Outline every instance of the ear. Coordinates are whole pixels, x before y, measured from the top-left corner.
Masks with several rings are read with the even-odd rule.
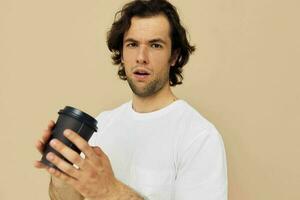
[[[173,55],[171,57],[170,63],[171,67],[175,66],[177,60],[179,55],[180,51],[181,50],[177,49],[175,51],[174,49]]]

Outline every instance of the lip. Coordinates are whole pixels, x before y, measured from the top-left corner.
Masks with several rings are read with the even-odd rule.
[[[151,75],[147,74],[149,75],[143,75],[133,74],[134,78],[138,80],[139,81],[144,81]]]
[[[150,71],[144,68],[136,68],[133,72],[134,75],[136,72],[148,73],[146,74],[150,75],[151,74]]]
[[[142,82],[143,81],[144,81],[151,75],[150,71],[144,68],[139,67],[135,69],[134,69],[133,73],[133,77],[137,80]],[[147,73],[146,75],[138,74],[135,72]]]

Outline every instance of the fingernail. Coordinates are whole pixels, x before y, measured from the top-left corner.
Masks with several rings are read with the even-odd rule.
[[[50,141],[50,145],[56,145],[57,144],[56,139],[53,139]]]
[[[57,171],[53,168],[51,166],[48,170],[51,174],[55,174],[55,171]]]
[[[48,153],[46,157],[47,159],[52,160],[53,160],[54,157],[52,153]]]
[[[64,133],[65,136],[69,136],[71,133],[71,131],[69,130],[65,130]]]

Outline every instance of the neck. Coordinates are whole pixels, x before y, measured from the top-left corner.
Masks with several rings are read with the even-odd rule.
[[[163,88],[155,94],[152,95],[147,97],[141,97],[134,94],[133,93],[133,98],[132,102],[133,108],[136,112],[144,113],[151,112],[161,109],[168,105],[177,100],[177,98],[173,93],[170,88],[170,86]]]

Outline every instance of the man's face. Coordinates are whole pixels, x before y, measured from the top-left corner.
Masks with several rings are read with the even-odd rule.
[[[156,93],[164,87],[169,87],[169,75],[170,65],[174,65],[175,59],[171,60],[171,49],[170,26],[167,18],[163,15],[154,16],[145,18],[135,17],[131,18],[131,25],[128,31],[124,34],[123,43],[122,63],[124,65],[128,83],[134,93],[138,96],[145,97],[150,96]]]

